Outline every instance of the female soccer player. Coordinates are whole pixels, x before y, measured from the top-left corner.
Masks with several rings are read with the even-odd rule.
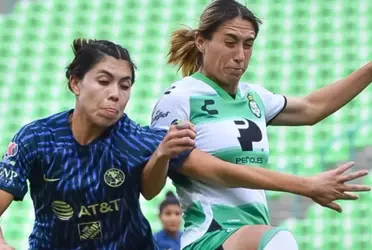
[[[27,191],[27,179],[30,184],[30,191],[35,210],[35,220],[34,227],[29,239],[30,249],[156,249],[149,224],[140,210],[139,196],[140,191],[145,198],[150,199],[159,193],[164,184],[170,158],[172,157],[171,165],[181,164],[194,144],[195,133],[189,124],[171,128],[165,137],[166,132],[139,126],[123,113],[135,81],[135,67],[127,50],[109,41],[76,39],[73,43],[75,58],[67,69],[66,75],[70,89],[76,97],[75,108],[28,124],[19,131],[9,145],[0,166],[0,215],[4,212],[13,200],[19,201],[23,199]],[[0,249],[10,248],[0,236]]]
[[[248,166],[242,168],[211,159],[205,156],[198,158],[199,164],[190,164],[196,154],[201,154],[195,150],[185,162],[182,168],[172,175],[184,210],[185,230],[181,240],[181,248],[189,250],[220,249],[230,250],[273,249],[296,250],[298,246],[293,236],[287,229],[270,227],[266,198],[263,189],[271,190],[284,190],[306,196],[310,193],[292,190],[300,187],[310,179],[294,184],[295,177],[279,177],[251,165],[264,165],[268,162],[269,150],[266,125],[313,125],[335,112],[361,92],[372,80],[372,62],[343,79],[318,90],[304,97],[287,97],[272,93],[260,86],[240,82],[241,77],[246,70],[252,54],[254,42],[258,34],[260,21],[252,12],[238,2],[230,0],[216,0],[206,7],[200,18],[199,29],[179,29],[172,34],[169,63],[180,67],[185,78],[171,85],[155,106],[154,112],[169,112],[168,116],[151,122],[153,126],[165,128],[182,120],[188,120],[197,127],[196,147],[213,155],[224,161]],[[369,187],[348,185],[342,187],[335,184],[339,188],[335,199],[356,199],[354,195],[346,192],[369,190]],[[342,185],[349,180],[346,176],[335,177],[353,165],[349,163],[334,170],[320,174],[314,178],[327,176]],[[340,212],[341,208],[338,204],[321,198],[310,191],[313,201]],[[251,171],[262,171],[262,175],[254,175]],[[356,173],[355,177],[365,175],[366,171]],[[267,185],[263,183],[263,179],[267,181]]]
[[[163,229],[155,234],[154,237],[158,247],[162,250],[180,250],[180,240],[182,233],[180,230],[182,212],[179,201],[173,193],[172,191],[167,192],[165,200],[160,204],[159,209],[159,218],[162,224]]]

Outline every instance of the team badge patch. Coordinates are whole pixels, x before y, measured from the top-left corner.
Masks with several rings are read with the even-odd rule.
[[[110,168],[112,169],[107,170],[104,175],[104,180],[107,185],[111,187],[117,187],[121,186],[124,182],[125,180],[125,176],[124,172],[119,169],[115,168]]]
[[[261,118],[261,111],[258,105],[255,101],[253,95],[249,94],[248,93],[247,99],[248,97],[249,105],[251,111],[256,117]]]
[[[18,153],[18,145],[16,143],[12,142],[10,142],[7,148],[7,150],[5,154],[5,158],[15,157],[14,156]]]

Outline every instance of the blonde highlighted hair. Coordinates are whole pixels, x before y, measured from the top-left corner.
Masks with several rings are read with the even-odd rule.
[[[191,75],[199,70],[202,66],[202,62],[203,56],[197,47],[195,41],[197,32],[207,40],[211,40],[214,33],[223,23],[238,17],[251,22],[255,30],[256,37],[259,31],[259,24],[262,23],[248,8],[234,0],[215,0],[206,7],[200,17],[199,28],[194,30],[190,28],[185,28],[179,29],[173,32],[171,38],[171,44],[168,56],[168,64],[179,66],[179,71],[181,68],[183,77]]]

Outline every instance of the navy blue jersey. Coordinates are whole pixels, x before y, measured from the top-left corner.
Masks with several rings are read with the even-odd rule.
[[[141,211],[139,200],[141,181],[141,171],[167,132],[163,130],[154,130],[147,127],[141,127],[125,115],[101,136],[87,145],[82,146],[74,138],[68,120],[72,110],[38,120],[22,128],[17,134],[9,145],[0,165],[0,189],[13,194],[16,200],[22,200],[28,190],[27,179],[30,184],[30,193],[35,207],[35,224],[29,239],[30,249],[113,249],[138,250],[155,249],[154,242],[150,226]],[[170,167],[177,167],[187,157],[187,153],[173,159]]]

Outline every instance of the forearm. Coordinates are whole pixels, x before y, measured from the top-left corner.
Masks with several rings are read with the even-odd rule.
[[[331,114],[338,110],[343,106],[349,102],[356,96],[372,82],[372,62],[365,65],[360,69],[355,71],[343,79],[335,82],[317,90],[305,97],[306,100],[313,105],[310,105],[313,112],[317,117],[319,121],[327,117]]]
[[[261,189],[275,191],[287,192],[304,196],[308,194],[310,187],[308,181],[305,177],[300,177],[293,175],[271,171],[261,167],[245,166],[233,164],[234,165],[224,171],[224,179],[228,187],[241,187],[253,189]]]
[[[141,187],[141,192],[144,197],[148,200],[150,200],[160,193],[164,186],[166,182],[167,175],[169,166],[169,157],[164,155],[159,154],[158,150],[156,150],[144,168],[142,174]]]
[[[310,184],[307,178],[286,174],[276,172],[259,167],[237,165],[223,161],[207,153],[198,150],[194,150],[187,159],[180,171],[181,173],[194,179],[215,185],[230,188],[239,188],[262,189],[267,190],[287,192],[300,195],[307,196],[310,189]]]

